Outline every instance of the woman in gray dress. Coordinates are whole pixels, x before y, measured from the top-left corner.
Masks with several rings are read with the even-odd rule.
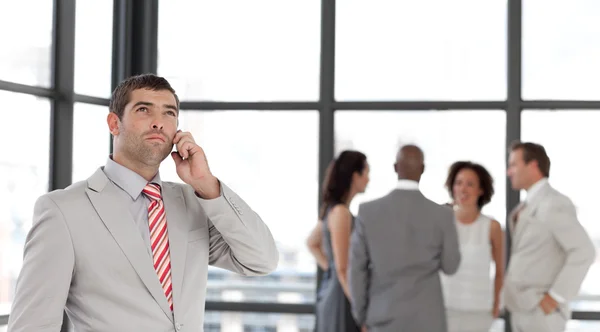
[[[357,332],[361,330],[352,317],[348,285],[347,272],[350,235],[354,225],[354,218],[349,209],[352,200],[356,194],[364,192],[369,180],[369,167],[365,155],[356,151],[344,151],[330,165],[323,186],[323,200],[321,204],[320,220],[308,240],[308,246],[321,268],[325,271],[317,297],[316,314],[316,332]]]

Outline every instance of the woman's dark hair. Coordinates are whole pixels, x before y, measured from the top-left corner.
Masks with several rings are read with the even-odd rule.
[[[362,174],[366,166],[366,156],[361,152],[350,150],[344,150],[337,158],[332,161],[328,167],[322,188],[322,200],[320,210],[319,219],[323,219],[328,208],[337,204],[342,203],[346,200],[351,188],[353,176],[354,173]]]
[[[483,206],[490,202],[493,195],[494,194],[493,179],[489,172],[484,167],[479,164],[467,161],[457,161],[450,167],[447,179],[445,185],[451,198],[453,198],[453,187],[457,176],[460,171],[464,169],[470,169],[476,173],[479,181],[479,185],[483,192],[481,196],[478,199],[477,204],[480,211],[483,207]]]

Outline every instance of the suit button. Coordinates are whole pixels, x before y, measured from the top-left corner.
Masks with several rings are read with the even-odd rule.
[[[183,325],[184,324],[178,323],[176,323],[176,330],[179,331],[182,329]]]

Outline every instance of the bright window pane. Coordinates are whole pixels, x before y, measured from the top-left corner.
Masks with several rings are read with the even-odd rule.
[[[320,10],[321,2],[316,0],[296,1],[265,0],[247,1],[240,0],[196,1],[169,0],[160,2],[158,53],[158,73],[170,80],[182,99],[229,101],[249,101],[314,100],[318,99],[320,39]]]
[[[306,248],[305,241],[310,231],[317,221],[318,169],[318,112],[252,111],[232,111],[214,112],[180,111],[180,129],[192,132],[197,143],[205,149],[212,172],[237,193],[258,213],[269,227],[276,241],[280,254],[279,269],[267,277],[253,278],[241,277],[217,268],[209,270],[208,300],[287,302],[314,302],[316,263]],[[169,157],[161,167],[161,179],[181,182],[176,174],[174,161]]]
[[[460,160],[468,160],[479,163],[488,169],[495,181],[495,194],[491,203],[484,207],[483,212],[504,224],[505,218],[505,182],[506,145],[505,141],[506,119],[504,111],[443,111],[439,112],[429,111],[424,112],[400,111],[392,112],[338,111],[335,116],[336,144],[336,152],[346,149],[353,149],[366,153],[370,167],[370,182],[365,193],[356,197],[351,206],[352,213],[357,213],[359,203],[386,195],[396,187],[397,176],[393,169],[397,151],[403,144],[416,144],[423,149],[425,156],[425,172],[421,180],[420,189],[426,197],[440,204],[450,202],[449,194],[444,187],[449,168],[453,162]]]
[[[204,332],[238,331],[251,332],[279,332],[283,331],[306,332],[314,332],[315,315],[280,314],[270,313],[251,313],[229,312],[207,312],[205,317]]]
[[[567,324],[567,328],[566,332],[595,332],[600,331],[600,321],[594,321],[574,320],[570,320]]]
[[[110,135],[107,123],[108,107],[79,103],[75,103],[74,108],[73,159],[72,182],[85,180],[91,176],[100,166],[104,166],[108,157],[110,148]]]
[[[597,151],[597,143],[600,139],[598,128],[600,121],[600,111],[523,111],[522,116],[522,140],[531,141],[544,145],[551,161],[550,182],[552,186],[566,195],[572,200],[576,207],[579,220],[586,229],[598,250],[600,246],[600,225],[598,221],[598,208],[597,190],[600,186],[600,175],[598,171],[600,164]],[[579,293],[583,296],[600,296],[600,263],[598,259],[591,267]],[[576,310],[600,310],[600,300],[589,303],[581,302],[575,304]]]
[[[53,18],[53,1],[48,0],[42,1],[24,1],[0,0],[0,49],[0,80],[10,81],[19,83],[46,87],[50,87],[51,67],[52,26]]]
[[[0,315],[8,313],[13,299],[16,280],[21,268],[24,242],[31,225],[34,204],[38,197],[48,191],[49,163],[49,152],[50,104],[48,100],[32,96],[0,91],[0,99],[3,105],[2,120],[6,124],[0,132],[0,139],[3,143],[0,149],[0,200],[2,208],[0,208]]]
[[[575,0],[571,1],[551,0],[525,0],[523,4],[523,99],[569,99],[600,100],[600,94],[600,24],[598,24],[598,15],[600,11],[600,1],[594,0]]]
[[[104,97],[110,96],[111,91],[111,80],[113,13],[113,1],[104,0],[98,1],[83,0],[76,3],[75,66],[74,88],[76,93],[80,94]]]
[[[338,1],[336,8],[336,100],[483,100],[504,99],[506,95],[506,0],[425,0],[421,1],[405,0],[390,1],[373,0],[369,1]]]
[[[596,332],[600,331],[600,321],[569,320],[567,324],[565,332]],[[494,324],[490,330],[490,332],[505,332],[504,324],[504,320],[496,320]]]

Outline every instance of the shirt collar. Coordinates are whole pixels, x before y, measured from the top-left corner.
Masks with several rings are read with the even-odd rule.
[[[109,179],[128,194],[133,200],[136,200],[142,192],[148,182],[142,176],[130,169],[114,161],[111,154],[108,159],[104,168],[104,172]],[[150,182],[156,183],[162,187],[159,171]]]
[[[406,190],[419,190],[419,184],[417,181],[404,179],[399,179],[396,187],[397,189]]]
[[[548,178],[543,178],[537,182],[530,187],[527,191],[527,195],[525,200],[528,204],[537,194],[538,196],[540,192],[545,185],[548,184]]]

